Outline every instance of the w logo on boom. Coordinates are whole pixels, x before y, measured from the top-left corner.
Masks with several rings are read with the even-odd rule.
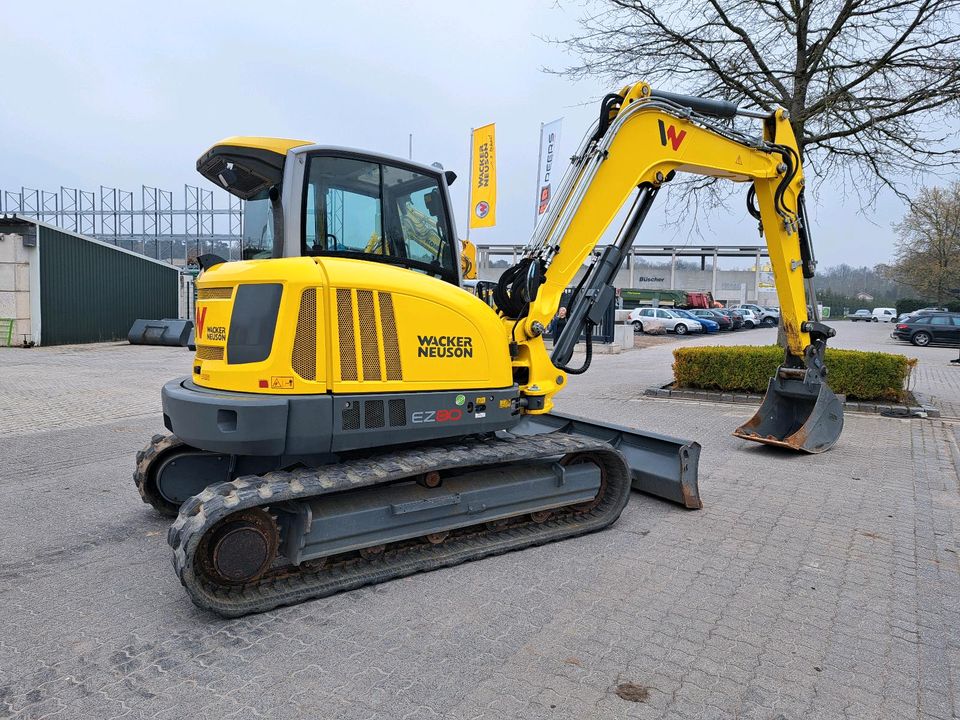
[[[674,125],[666,126],[662,120],[658,120],[660,138],[662,146],[667,146],[668,139],[674,151],[678,150],[686,135],[686,131],[682,130],[678,134]]]

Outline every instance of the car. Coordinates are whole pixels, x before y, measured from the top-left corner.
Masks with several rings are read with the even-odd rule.
[[[896,318],[896,309],[887,307],[873,308],[872,315],[875,322],[893,322]]]
[[[735,312],[742,314],[744,321],[744,327],[748,329],[752,329],[760,325],[760,320],[758,315],[751,309],[742,306],[735,309]]]
[[[714,333],[719,332],[720,327],[715,317],[711,318],[695,315],[692,311],[674,308],[673,312],[682,316],[698,322],[702,327],[705,333]]]
[[[922,315],[939,312],[949,312],[948,308],[937,308],[929,307],[920,309],[907,313],[900,314],[893,322],[900,323],[908,321],[908,320]]]
[[[641,316],[639,312],[642,308],[636,308],[629,313],[626,322],[632,325],[635,333],[641,333],[661,330],[665,331],[664,321],[655,317],[645,316]]]
[[[934,343],[941,344],[955,344],[960,343],[960,313],[940,312],[922,314],[896,324],[891,336],[896,339],[908,341],[917,346],[924,347]]]
[[[730,306],[731,309],[744,310],[749,310],[753,312],[756,318],[752,320],[755,326],[772,327],[776,326],[779,321],[779,309],[767,308],[754,304],[743,303]]]
[[[648,319],[653,318],[661,321],[668,332],[674,332],[679,335],[684,335],[690,332],[702,332],[703,328],[699,322],[681,316],[668,309],[660,308],[638,308],[630,312],[627,321],[633,323],[636,331],[643,331],[644,324]]]
[[[852,322],[864,321],[867,322],[872,322],[876,321],[869,309],[858,309],[855,313],[848,315],[848,319]]]
[[[688,311],[699,319],[703,318],[715,321],[719,326],[719,330],[728,330],[732,329],[732,322],[730,318],[723,314],[715,310],[698,308],[699,309],[692,309]]]
[[[736,330],[742,328],[744,323],[743,316],[734,310],[726,308],[716,309],[716,312],[726,315],[730,319],[732,324],[731,329]]]

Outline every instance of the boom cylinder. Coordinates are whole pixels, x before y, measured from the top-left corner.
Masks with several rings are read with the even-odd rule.
[[[659,189],[645,184],[640,189],[630,213],[615,243],[606,247],[598,260],[590,269],[586,280],[575,294],[567,310],[568,320],[556,342],[551,358],[554,366],[563,367],[569,362],[580,335],[588,323],[597,324],[614,291],[612,283],[647,216]]]

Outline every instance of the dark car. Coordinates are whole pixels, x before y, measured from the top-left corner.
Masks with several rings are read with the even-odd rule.
[[[695,316],[716,321],[719,325],[721,330],[728,330],[732,329],[732,322],[730,318],[723,314],[715,310],[709,309],[692,309],[688,311]]]
[[[896,339],[908,341],[917,346],[923,347],[934,343],[941,344],[955,344],[960,343],[960,313],[940,312],[932,312],[910,318],[905,321],[896,324],[891,336]]]
[[[734,310],[724,308],[722,309],[717,309],[716,312],[726,315],[732,322],[732,329],[735,330],[742,328],[744,324],[744,319],[742,315]]]

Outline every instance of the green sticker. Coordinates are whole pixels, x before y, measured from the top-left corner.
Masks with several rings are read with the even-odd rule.
[[[458,394],[455,400],[456,405],[460,406],[464,404],[465,402],[465,396],[462,394]]]

